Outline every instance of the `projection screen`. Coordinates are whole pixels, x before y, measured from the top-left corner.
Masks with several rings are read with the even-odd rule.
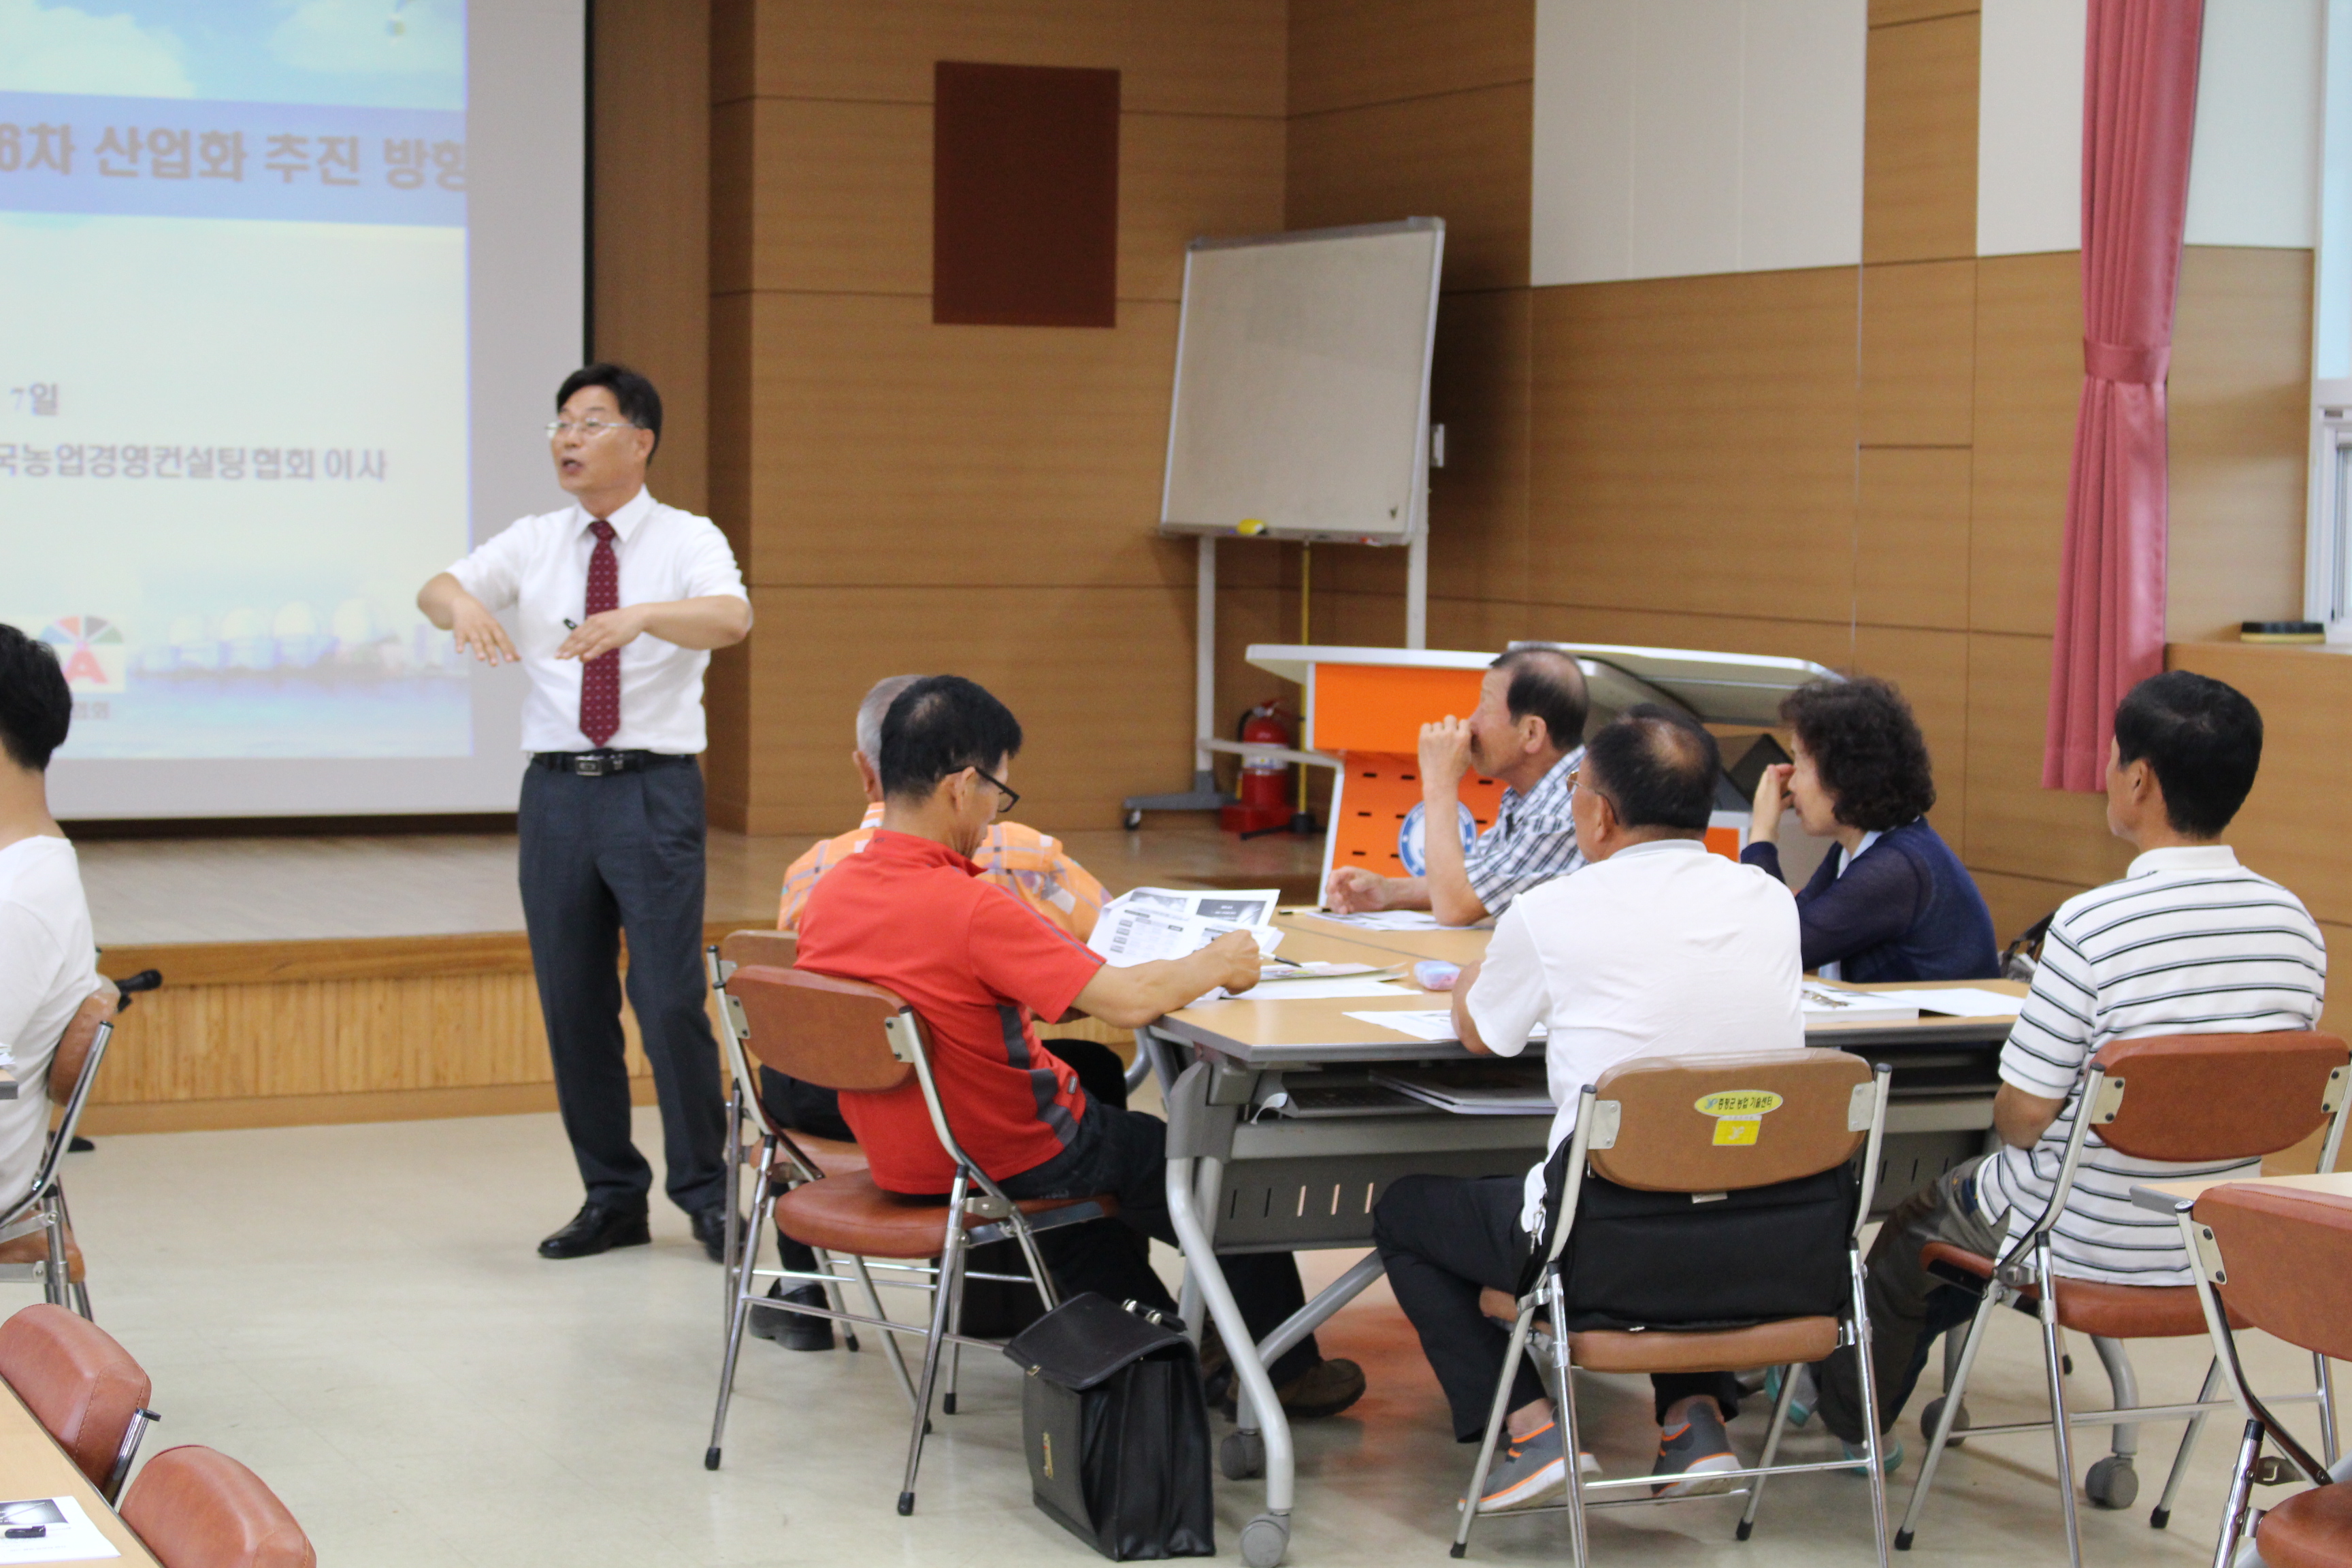
[[[52,807],[68,819],[510,811],[518,795],[520,675],[463,662],[413,606],[422,582],[518,516],[562,506],[541,432],[557,383],[583,355],[585,0],[0,0],[0,617],[54,645],[77,699],[72,735],[51,766]]]

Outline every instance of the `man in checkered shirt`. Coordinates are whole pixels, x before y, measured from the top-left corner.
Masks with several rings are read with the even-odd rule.
[[[1521,647],[1498,657],[1483,678],[1479,705],[1465,721],[1452,715],[1421,728],[1419,757],[1423,799],[1425,873],[1416,878],[1387,878],[1359,867],[1335,868],[1324,894],[1328,908],[1341,913],[1391,910],[1428,910],[1445,925],[1466,926],[1500,914],[1519,893],[1583,865],[1569,805],[1590,701],[1582,675],[1573,658],[1551,649]],[[1452,826],[1458,820],[1460,783],[1474,771],[1507,785],[1495,822],[1466,850]]]

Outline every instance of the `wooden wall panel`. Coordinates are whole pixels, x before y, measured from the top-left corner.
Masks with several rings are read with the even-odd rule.
[[[765,634],[752,642],[752,683],[761,721],[751,752],[752,833],[841,832],[863,809],[845,743],[856,703],[876,679],[909,670],[961,673],[991,689],[1024,721],[1028,742],[1009,782],[1023,795],[1021,819],[1049,829],[1114,826],[1122,796],[1176,787],[1189,771],[1192,718],[1191,584],[1147,588],[1096,584],[1056,586],[1032,582],[996,591],[960,586],[758,587],[753,597]]]
[[[661,6],[593,6],[592,156],[593,355],[628,363],[653,379],[664,396],[665,430],[652,480],[663,500],[699,513],[707,509],[709,188],[701,175],[709,162],[709,0],[681,0]]]
[[[1976,634],[1969,640],[1966,840],[1970,868],[2090,887],[2115,879],[2131,860],[2131,848],[2105,830],[2104,796],[2041,789],[2040,784],[2051,656],[2050,637]]]
[[[1441,301],[1431,393],[1433,420],[1446,428],[1446,466],[1430,474],[1430,591],[1433,595],[1523,602],[1528,590],[1528,455],[1533,294],[1527,289],[1448,295]]]
[[[1871,28],[1868,40],[1864,156],[1864,259],[1873,263],[1967,258],[1975,254],[1979,24],[1974,14]]]
[[[2075,421],[2082,384],[2080,261],[2078,251],[1981,258],[1978,268],[1970,624],[1977,629],[2049,637],[2052,631]]]
[[[1293,118],[1289,123],[1286,227],[1303,228],[1436,216],[1447,222],[1443,287],[1450,290],[1521,287],[1528,283],[1529,204],[1532,172],[1532,80]]]
[[[1031,65],[1114,68],[1123,71],[1123,103],[1129,110],[1281,116],[1286,110],[1286,30],[1283,6],[1265,0],[1171,0],[1151,5],[1105,5],[1097,0],[892,0],[891,4],[846,5],[824,0],[760,0],[753,90],[767,96],[926,103],[931,99],[933,64],[940,59]]]
[[[933,325],[926,298],[763,293],[753,297],[748,344],[752,364],[751,480],[754,579],[763,584],[919,583],[1023,590],[1043,583],[1139,585],[1190,579],[1191,545],[1155,537],[1177,314],[1174,304],[1128,302],[1117,331]]]
[[[750,117],[751,224],[742,288],[929,296],[932,262],[932,114],[929,104],[761,98],[724,108],[719,118]]]
[[[2168,664],[2228,682],[2251,699],[2264,717],[2263,763],[2252,791],[2227,837],[2244,862],[2295,891],[2320,920],[2352,923],[2352,831],[2347,831],[2343,772],[2346,758],[2352,758],[2352,652],[2332,648],[2273,647],[2230,643],[2177,643],[2170,647]]]
[[[1866,445],[1966,447],[1972,438],[1974,355],[1975,262],[1964,260],[1866,267],[1862,277],[1860,439]]]
[[[1294,0],[1289,9],[1288,110],[1295,116],[1532,79],[1535,36],[1534,0]]]
[[[1979,12],[1980,0],[1869,0],[1868,23],[1873,27]]]
[[[1129,113],[1122,115],[1118,291],[1121,300],[1181,301],[1185,247],[1198,237],[1272,233],[1283,228],[1285,125],[1271,118]]]
[[[1930,749],[1938,799],[1929,816],[1933,825],[1958,856],[1967,857],[1966,828],[1969,665],[1968,637],[1965,632],[1864,625],[1856,628],[1851,669],[1894,681],[1907,698]]]
[[[2065,900],[2095,885],[1994,872],[1971,865],[1971,876],[1987,903],[1993,921],[1996,940],[2003,948]]]
[[[1859,510],[1854,550],[1855,616],[1860,622],[1882,626],[1964,629],[1969,625],[1970,453],[1966,447],[1864,447],[1860,454]]]
[[[2191,247],[2184,251],[2168,396],[2170,467],[2168,636],[2177,641],[2235,635],[2242,620],[2301,618],[2309,433],[2312,255],[2305,250]]]
[[[1855,488],[1855,268],[1841,268],[1551,288],[1535,290],[1531,420],[1530,598],[1557,604],[1846,622],[1853,611],[1852,560]]]

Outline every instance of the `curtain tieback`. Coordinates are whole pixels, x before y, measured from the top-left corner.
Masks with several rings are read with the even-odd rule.
[[[2084,371],[2087,377],[2110,382],[2155,385],[2164,383],[2168,370],[2169,345],[2146,348],[2086,340],[2083,341]]]

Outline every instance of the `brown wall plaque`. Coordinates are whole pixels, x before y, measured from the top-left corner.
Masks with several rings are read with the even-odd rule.
[[[1112,327],[1116,317],[1119,72],[1115,70],[939,62],[935,68],[933,321],[950,324]]]

